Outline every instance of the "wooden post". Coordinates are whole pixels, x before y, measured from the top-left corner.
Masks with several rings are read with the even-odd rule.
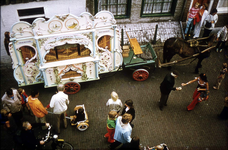
[[[157,31],[158,25],[157,23],[156,25],[154,37],[152,44],[156,44]]]
[[[121,32],[122,30],[121,37],[121,46],[123,50],[124,40],[124,30],[122,28]]]

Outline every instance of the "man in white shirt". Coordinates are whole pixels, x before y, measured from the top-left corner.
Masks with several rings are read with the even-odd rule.
[[[63,84],[59,84],[57,87],[58,93],[53,95],[50,102],[50,107],[53,108],[53,113],[55,117],[56,121],[56,123],[54,127],[54,128],[58,135],[59,133],[60,135],[60,118],[63,117],[64,125],[65,128],[67,128],[66,111],[68,107],[67,106],[69,103],[68,95],[63,92],[65,90],[65,86]]]
[[[217,9],[213,9],[210,14],[210,15],[207,16],[204,21],[204,32],[203,37],[208,37],[213,29],[214,29],[215,25],[216,24],[218,20]]]

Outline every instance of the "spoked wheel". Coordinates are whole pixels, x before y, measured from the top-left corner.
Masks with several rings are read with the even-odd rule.
[[[142,81],[146,80],[149,76],[149,72],[145,69],[138,69],[134,71],[132,77],[133,75],[133,79],[137,81]]]
[[[66,142],[65,141],[62,145],[61,149],[64,150],[73,150],[74,149],[72,145],[70,143]]]
[[[89,124],[87,123],[79,123],[77,126],[78,130],[83,131],[85,131],[89,126]]]
[[[80,84],[76,82],[69,82],[65,84],[65,91],[63,91],[67,94],[74,94],[78,92],[79,92],[80,88]]]

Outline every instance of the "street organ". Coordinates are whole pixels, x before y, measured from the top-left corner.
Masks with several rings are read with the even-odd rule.
[[[18,83],[19,86],[24,86],[43,83],[45,88],[56,86],[61,83],[65,85],[67,93],[72,94],[78,92],[80,89],[80,82],[90,81],[99,79],[99,75],[104,73],[117,71],[123,62],[122,52],[120,44],[120,38],[121,36],[116,24],[113,14],[107,11],[102,11],[93,16],[88,12],[83,13],[79,16],[75,16],[71,14],[57,15],[47,21],[43,18],[38,18],[31,24],[21,21],[14,24],[11,29],[10,34],[10,41],[9,48],[12,61],[12,67],[14,71],[14,77]]]

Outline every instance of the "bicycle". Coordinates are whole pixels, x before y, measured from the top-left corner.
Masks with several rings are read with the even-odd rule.
[[[169,149],[165,143],[161,143],[163,144],[160,144],[156,146],[151,147],[147,146],[147,150],[169,150]]]
[[[41,139],[45,142],[45,144],[51,141],[52,141],[51,148],[52,146],[52,150],[72,150],[74,149],[72,145],[69,143],[64,141],[64,139],[58,139],[58,135],[54,134],[53,136],[51,133],[51,128],[53,127],[49,126],[48,129],[48,131],[45,137]],[[44,146],[45,148],[45,145]]]

